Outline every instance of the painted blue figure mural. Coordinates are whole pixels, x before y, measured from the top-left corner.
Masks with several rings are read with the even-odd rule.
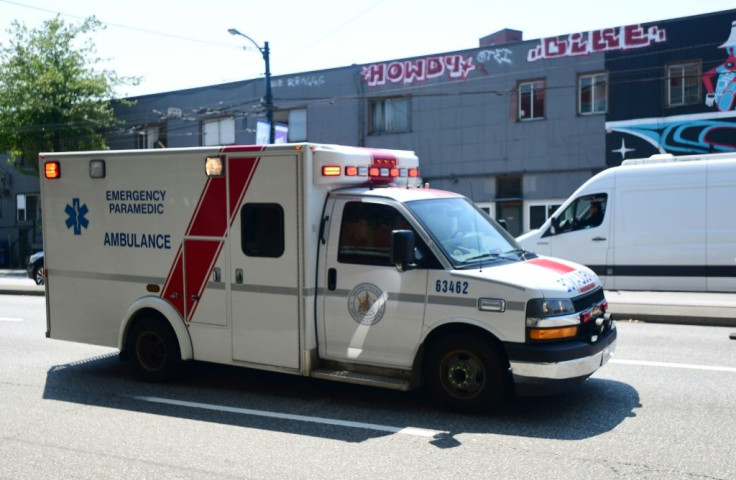
[[[707,93],[705,100],[706,106],[711,107],[715,106],[720,111],[725,111],[734,110],[736,102],[736,19],[732,24],[730,35],[726,42],[719,47],[725,49],[728,57],[724,63],[715,67],[708,71],[703,76],[703,81]],[[715,87],[714,89],[713,78],[718,75]]]

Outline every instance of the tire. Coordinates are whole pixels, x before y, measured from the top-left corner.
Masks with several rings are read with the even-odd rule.
[[[465,412],[486,412],[496,409],[505,403],[511,393],[511,380],[506,363],[492,347],[489,343],[478,337],[462,334],[455,334],[440,339],[431,347],[425,371],[427,385],[433,398],[444,408]]]
[[[153,382],[164,382],[169,381],[177,377],[181,369],[181,354],[177,338],[168,322],[159,318],[146,317],[138,320],[131,329],[128,342],[128,353],[134,368],[145,380]]]
[[[38,265],[34,267],[33,272],[33,278],[36,284],[39,285],[43,285],[45,282],[44,272],[43,269],[43,265]]]

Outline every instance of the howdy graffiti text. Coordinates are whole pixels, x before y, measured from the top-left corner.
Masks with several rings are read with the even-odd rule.
[[[459,54],[450,55],[402,61],[364,66],[361,73],[364,80],[370,87],[382,86],[388,83],[401,83],[407,85],[415,82],[429,80],[441,77],[446,74],[452,79],[466,79],[469,73],[476,69],[472,57],[465,58]]]
[[[561,37],[551,37],[540,40],[539,44],[534,48],[529,50],[527,56],[527,61],[532,62],[540,60],[585,55],[598,52],[648,47],[654,43],[662,43],[666,41],[666,31],[656,26],[645,28],[640,25],[631,25],[618,28],[607,28],[590,32],[576,33]]]

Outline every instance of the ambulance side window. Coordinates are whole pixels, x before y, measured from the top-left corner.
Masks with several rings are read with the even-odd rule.
[[[391,266],[390,257],[391,231],[399,229],[414,230],[399,211],[388,205],[359,202],[347,202],[343,211],[338,252],[338,262],[356,264],[384,266]]]
[[[244,254],[253,257],[280,257],[284,251],[284,210],[279,204],[251,203],[243,205],[241,212],[241,247]]]

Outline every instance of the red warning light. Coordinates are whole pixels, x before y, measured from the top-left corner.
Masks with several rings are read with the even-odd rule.
[[[339,166],[323,166],[322,169],[322,175],[325,176],[340,176],[341,172],[341,167]]]
[[[59,162],[46,162],[44,165],[44,172],[45,178],[50,179],[56,179],[60,177],[60,166]]]

